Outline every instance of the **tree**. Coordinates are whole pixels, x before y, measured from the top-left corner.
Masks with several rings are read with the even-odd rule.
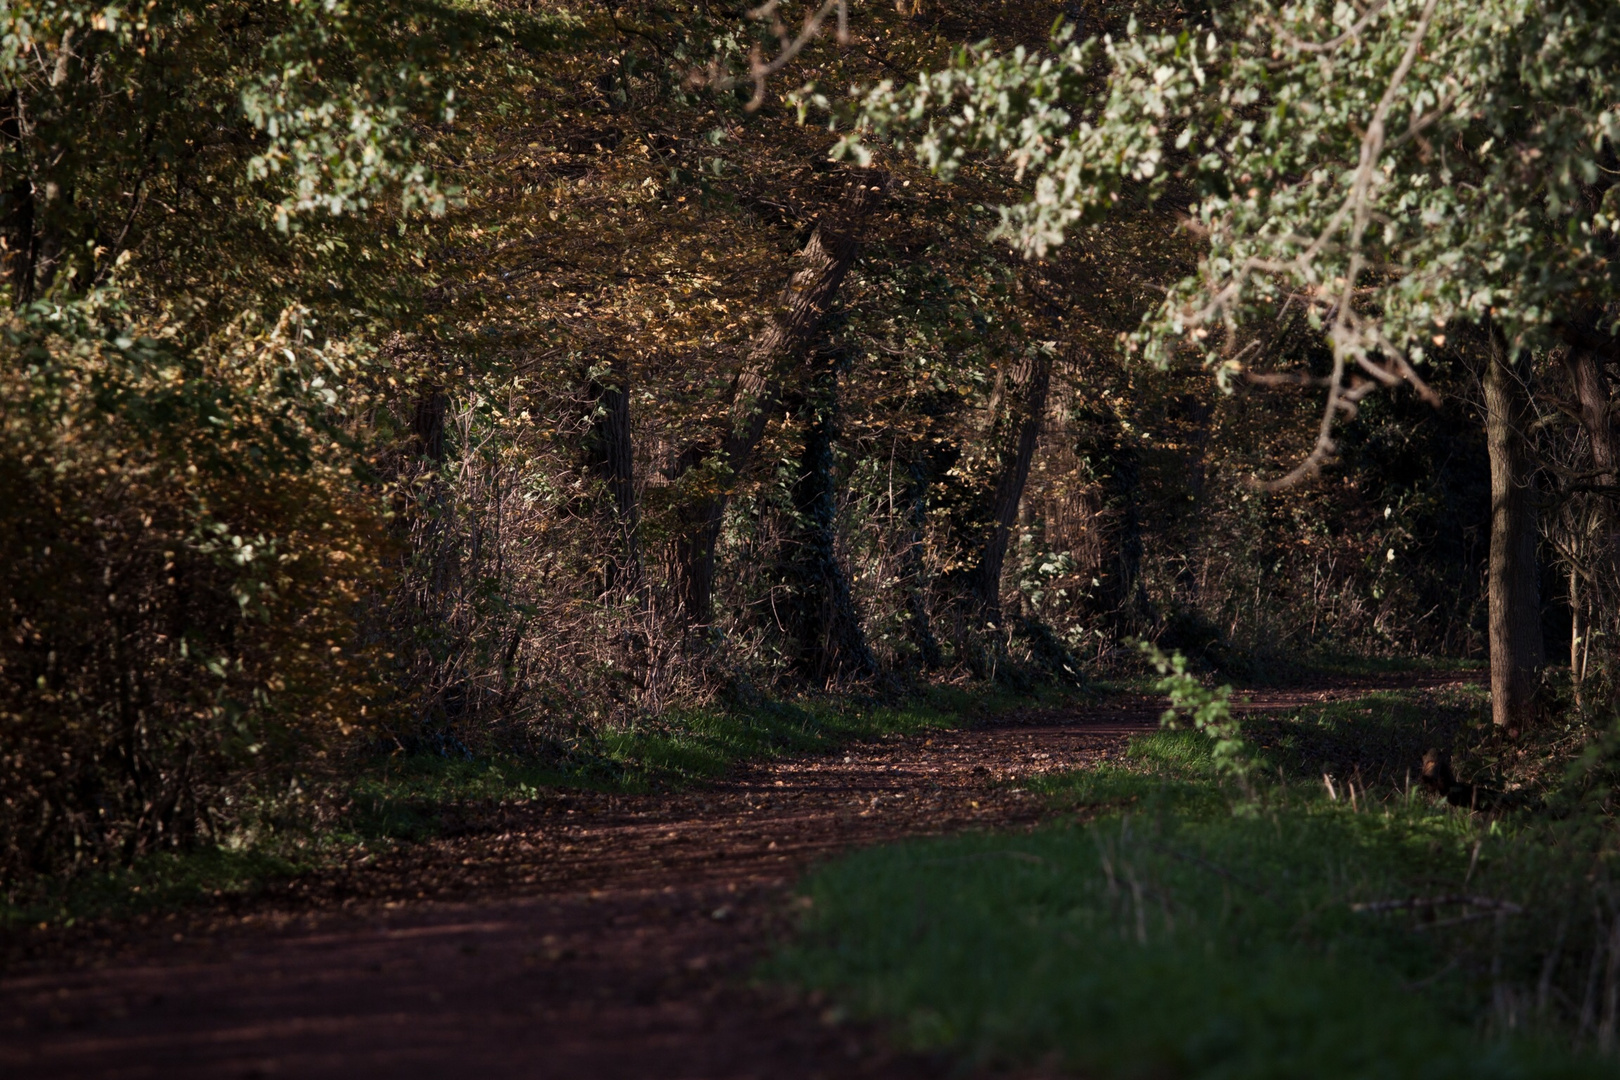
[[[1060,27],[1048,53],[967,48],[946,68],[902,88],[883,82],[860,95],[841,152],[861,155],[861,131],[887,133],[947,176],[975,149],[999,153],[1032,183],[1029,196],[1004,208],[998,234],[1037,258],[1129,197],[1186,197],[1186,225],[1208,243],[1199,271],[1176,286],[1126,346],[1162,365],[1177,348],[1198,352],[1223,384],[1264,364],[1255,323],[1301,309],[1332,347],[1328,370],[1282,374],[1326,393],[1315,445],[1290,473],[1263,485],[1275,490],[1315,477],[1337,454],[1336,426],[1370,393],[1403,385],[1434,398],[1421,369],[1459,358],[1447,329],[1490,324],[1503,372],[1556,345],[1565,328],[1615,297],[1617,264],[1609,255],[1620,199],[1609,177],[1620,125],[1620,23],[1599,0],[1492,0],[1466,5],[1427,0],[1385,0],[1365,6],[1244,0],[1178,32],[1079,42]],[[1536,654],[1532,587],[1493,589],[1493,666],[1509,668]],[[1504,496],[1493,518],[1493,566],[1531,575],[1535,562],[1518,557],[1532,501]],[[1501,431],[1491,440],[1502,493],[1529,490],[1525,460]],[[1516,727],[1532,719],[1533,703],[1520,694],[1497,694],[1496,723]],[[1519,415],[1499,394],[1499,420]],[[1099,50],[1107,66],[1101,86],[1094,72]]]
[[[78,0],[20,0],[0,8],[0,503],[0,835],[0,871],[130,856],[199,836],[220,840],[258,806],[291,806],[299,788],[287,775],[378,716],[377,659],[358,627],[363,604],[379,586],[385,504],[365,478],[358,417],[370,408],[370,340],[399,308],[399,286],[375,233],[378,208],[436,208],[445,200],[415,153],[413,127],[449,118],[454,91],[443,70],[469,28],[511,37],[489,21],[430,4],[382,7],[361,2],[92,4]]]
[[[882,201],[887,178],[880,173],[862,169],[850,176],[841,204],[818,223],[801,256],[803,266],[792,275],[767,326],[753,344],[733,384],[730,429],[721,435],[718,446],[697,444],[686,448],[679,465],[682,476],[697,476],[699,466],[708,466],[708,481],[683,513],[685,527],[677,542],[679,589],[687,620],[698,626],[710,625],[716,547],[735,477],[743,472],[764,433],[783,380],[808,353],[859,250],[863,225]]]

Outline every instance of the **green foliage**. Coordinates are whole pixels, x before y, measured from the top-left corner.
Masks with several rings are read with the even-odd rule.
[[[1603,3],[1506,0],[1467,5],[1401,0],[1358,12],[1341,4],[1251,1],[1216,9],[1209,24],[1167,33],[1129,31],[1122,39],[1076,41],[1070,28],[1059,27],[1049,52],[964,49],[950,66],[903,88],[881,83],[862,98],[858,122],[913,140],[920,161],[949,175],[972,149],[991,149],[1033,180],[1033,194],[1003,210],[1002,232],[1033,255],[1062,243],[1069,228],[1107,210],[1131,181],[1162,191],[1172,175],[1191,183],[1197,198],[1187,209],[1210,248],[1198,274],[1171,293],[1153,327],[1153,338],[1190,336],[1228,371],[1241,365],[1231,353],[1213,351],[1221,331],[1292,296],[1320,326],[1327,319],[1341,356],[1421,361],[1437,327],[1490,314],[1516,335],[1534,334],[1568,313],[1570,304],[1609,295],[1613,270],[1604,245],[1616,219],[1616,189],[1602,182],[1599,165],[1619,134],[1620,29]],[[1100,52],[1109,73],[1101,94],[1092,75]]]
[[[435,198],[407,137],[409,124],[432,116],[433,84],[461,23],[449,8],[363,9],[338,3],[101,5],[25,0],[0,12],[0,242],[4,250],[4,324],[0,355],[0,801],[0,876],[107,864],[194,842],[223,843],[255,828],[254,816],[298,816],[349,733],[376,720],[380,697],[372,645],[360,634],[361,607],[380,585],[386,508],[367,480],[355,418],[368,408],[366,321],[385,312],[393,282],[364,247],[351,251],[342,225],[279,238],[265,227],[318,207],[347,214],[391,195],[406,205]]]
[[[1211,760],[1217,773],[1245,781],[1255,767],[1250,748],[1242,738],[1240,721],[1233,715],[1231,704],[1232,686],[1224,684],[1213,688],[1207,687],[1194,675],[1187,671],[1187,660],[1178,652],[1167,657],[1153,642],[1138,642],[1139,651],[1147,657],[1162,677],[1154,686],[1155,691],[1168,695],[1171,706],[1160,718],[1164,727],[1175,729],[1185,717],[1197,732],[1209,738]]]
[[[1023,833],[926,840],[857,853],[812,874],[802,888],[803,934],[766,969],[774,976],[832,996],[838,1014],[885,1020],[907,1045],[1008,1068],[1040,1061],[1098,1076],[1600,1076],[1613,1066],[1591,1051],[1608,1045],[1597,1007],[1613,987],[1600,979],[1606,944],[1620,911],[1611,872],[1614,832],[1595,823],[1468,815],[1394,782],[1331,799],[1311,757],[1279,753],[1284,769],[1261,787],[1254,814],[1232,815],[1209,741],[1191,730],[1138,737],[1125,762],[1041,779],[1032,785],[1079,819]],[[1373,714],[1398,704],[1400,728],[1433,705],[1413,696],[1372,703]],[[1272,721],[1282,733],[1316,727],[1329,719],[1312,713]],[[1366,723],[1359,702],[1333,706],[1340,721]]]
[[[317,852],[289,849],[272,853],[262,847],[239,850],[209,847],[183,852],[161,852],[143,856],[129,865],[100,868],[69,878],[39,882],[28,893],[0,895],[0,930],[42,924],[68,928],[92,920],[168,914],[198,905],[251,897],[270,883],[295,876],[320,864]]]
[[[0,874],[109,862],[203,838],[220,844],[258,813],[295,813],[311,781],[295,779],[375,711],[379,695],[354,628],[358,605],[377,577],[376,559],[384,545],[373,504],[357,483],[349,453],[330,424],[331,406],[355,371],[354,359],[342,346],[316,347],[296,310],[267,327],[246,316],[205,341],[187,342],[174,324],[139,322],[109,289],[84,302],[10,319],[0,350],[0,570],[0,816]]]

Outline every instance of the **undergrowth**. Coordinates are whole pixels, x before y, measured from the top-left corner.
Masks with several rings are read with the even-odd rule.
[[[1541,746],[1508,752],[1481,728],[1478,690],[1378,694],[1245,723],[1250,775],[1235,778],[1200,731],[1166,731],[1135,739],[1124,762],[1018,782],[1050,799],[1064,820],[1027,833],[972,835],[912,842],[860,852],[814,872],[802,886],[803,931],[767,968],[770,976],[832,998],[834,1013],[887,1021],[906,1047],[954,1053],[967,1063],[1014,1067],[1039,1062],[1106,1077],[1609,1077],[1620,1024],[1620,884],[1611,873],[1616,839],[1606,817],[1559,810],[1563,733],[1550,729]],[[1488,816],[1438,803],[1407,775],[1427,745],[1453,749],[1463,775],[1520,791],[1523,810]]]

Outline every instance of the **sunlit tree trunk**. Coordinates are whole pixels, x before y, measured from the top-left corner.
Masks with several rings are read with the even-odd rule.
[[[1525,436],[1531,418],[1529,356],[1514,358],[1499,332],[1493,331],[1485,381],[1487,443],[1491,470],[1491,530],[1488,569],[1489,633],[1493,721],[1508,731],[1519,731],[1537,720],[1540,675],[1545,659],[1541,623],[1537,550],[1537,513],[1534,474]]]
[[[990,525],[973,585],[976,600],[984,622],[998,624],[1001,620],[1000,588],[1007,547],[1023,496],[1044,419],[1051,372],[1051,355],[1038,351],[1023,360],[1013,373],[1011,390],[1014,397],[1012,439],[1003,459],[1004,464],[992,497]]]

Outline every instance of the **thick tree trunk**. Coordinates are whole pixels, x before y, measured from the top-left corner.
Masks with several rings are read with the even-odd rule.
[[[790,278],[771,323],[755,342],[733,386],[730,427],[717,448],[687,450],[677,465],[677,475],[714,461],[726,474],[715,484],[715,492],[694,502],[683,514],[682,533],[675,544],[677,587],[688,624],[700,627],[710,624],[715,564],[715,547],[736,478],[741,475],[766,428],[784,370],[804,357],[821,327],[846,274],[858,254],[860,229],[881,203],[888,177],[875,171],[860,170],[849,180],[840,206],[820,221],[801,255],[801,268]]]
[[[795,509],[802,528],[801,542],[793,560],[792,575],[798,585],[794,621],[802,652],[801,661],[807,673],[822,683],[872,674],[878,667],[865,639],[862,623],[854,607],[848,577],[836,551],[837,501],[834,444],[836,434],[837,368],[828,367],[810,403],[811,415],[793,494]]]
[[[1001,620],[1000,588],[1007,547],[1023,496],[1044,419],[1051,371],[1051,356],[1044,352],[1038,352],[1024,360],[1014,373],[1012,390],[1016,397],[1014,407],[1014,439],[1005,456],[1003,468],[992,497],[990,527],[973,584],[975,596],[983,622],[999,624]]]
[[[621,552],[609,559],[604,574],[604,583],[608,591],[620,586],[633,588],[641,582],[642,570],[638,535],[639,509],[634,480],[634,450],[629,408],[628,373],[616,366],[601,380],[592,380],[587,393],[595,408],[590,449],[592,471],[603,481],[612,499],[613,519],[621,541]]]
[[[1620,456],[1610,411],[1610,396],[1607,380],[1595,352],[1588,348],[1577,347],[1569,349],[1565,358],[1565,365],[1572,382],[1582,427],[1589,440],[1595,484],[1611,488],[1616,482],[1616,466]]]
[[[1112,455],[1106,485],[1109,501],[1118,512],[1118,525],[1113,531],[1112,565],[1104,574],[1103,591],[1109,615],[1121,637],[1137,631],[1140,623],[1148,618],[1148,600],[1141,570],[1144,550],[1140,504],[1141,469],[1138,453],[1134,447],[1120,446]]]
[[[1524,437],[1530,420],[1530,364],[1527,357],[1514,360],[1499,332],[1493,330],[1485,384],[1486,430],[1491,470],[1492,517],[1488,569],[1489,630],[1493,720],[1497,726],[1516,733],[1537,719],[1540,675],[1544,662],[1537,556],[1537,511],[1533,467]]]
[[[414,407],[411,424],[416,452],[422,457],[434,462],[441,462],[444,457],[445,418],[448,400],[441,388],[430,386],[423,390]]]

